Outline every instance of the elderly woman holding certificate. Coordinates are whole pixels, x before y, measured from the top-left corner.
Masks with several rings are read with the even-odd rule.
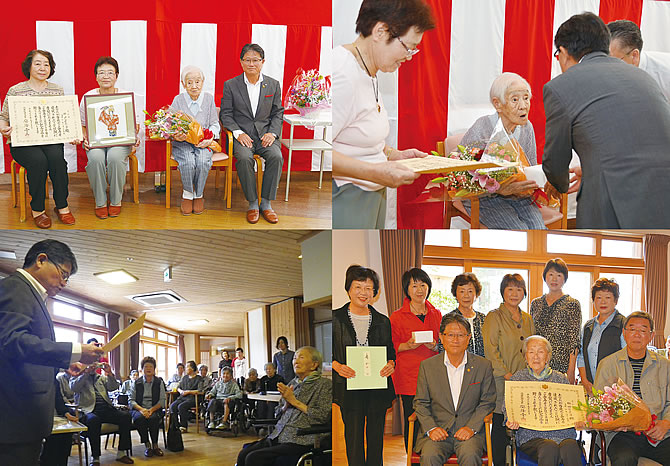
[[[54,211],[62,223],[69,225],[75,224],[75,219],[68,206],[68,184],[67,163],[64,157],[64,144],[52,144],[14,147],[11,143],[12,126],[10,125],[8,96],[61,96],[65,94],[62,87],[46,80],[52,77],[55,72],[55,62],[51,53],[44,50],[32,50],[26,57],[22,64],[22,71],[27,80],[13,86],[9,89],[0,114],[0,133],[7,139],[13,159],[26,169],[31,199],[32,218],[38,228],[50,228],[52,223],[50,218],[45,210],[46,184],[47,174],[51,178],[55,205]]]
[[[332,220],[333,228],[352,228],[383,229],[385,225],[386,188],[412,183],[419,175],[410,169],[391,161],[426,156],[426,154],[415,149],[398,150],[385,143],[390,130],[388,115],[379,91],[378,72],[392,73],[419,52],[418,46],[425,31],[435,27],[429,6],[422,0],[363,0],[356,23],[357,38],[353,43],[336,47],[333,51],[333,159]]]
[[[120,216],[121,204],[126,175],[126,166],[132,146],[116,146],[91,148],[88,140],[85,101],[83,96],[80,105],[80,112],[84,138],[83,146],[86,151],[88,162],[86,166],[86,170],[95,198],[95,215],[101,219]],[[104,56],[98,59],[95,65],[94,72],[99,87],[88,91],[83,95],[99,95],[123,93],[128,92],[115,87],[119,72],[118,62],[112,57]],[[139,146],[139,124],[136,122],[136,137],[135,146]],[[107,196],[107,187],[109,181],[109,207]],[[141,115],[136,112],[136,119],[142,119]]]
[[[356,265],[352,265],[346,271],[345,288],[351,301],[333,313],[333,402],[339,405],[344,425],[344,432],[348,462],[351,465],[382,465],[383,435],[386,410],[391,406],[395,396],[392,380],[388,379],[386,388],[381,388],[358,390],[349,390],[347,380],[362,376],[348,365],[354,363],[347,360],[347,347],[385,347],[387,362],[379,372],[379,376],[387,378],[393,374],[395,365],[395,353],[392,338],[390,321],[386,316],[376,311],[370,304],[379,291],[379,278],[374,270]],[[365,440],[367,440],[367,462],[366,457]]]
[[[476,144],[486,144],[490,139],[500,120],[505,132],[518,141],[530,165],[537,165],[535,136],[532,124],[528,119],[530,108],[531,90],[527,81],[516,73],[502,73],[491,85],[490,100],[497,113],[480,117],[465,134],[460,143],[461,145]],[[520,197],[521,194],[540,187],[533,181],[525,180],[503,184],[495,195],[480,198],[480,219],[483,224],[492,229],[546,229],[541,213],[530,197]],[[470,211],[469,202],[464,202],[465,208]]]
[[[203,130],[208,129],[214,134],[211,138],[203,140],[196,145],[186,142],[186,134],[174,136],[172,156],[178,163],[183,187],[181,210],[182,215],[202,214],[204,210],[204,201],[203,194],[208,174],[212,166],[212,151],[208,148],[216,136],[220,134],[220,126],[214,98],[211,94],[202,91],[205,78],[203,72],[195,66],[186,66],[181,72],[181,82],[186,92],[181,93],[175,97],[170,107],[173,111],[180,111],[188,115],[195,120],[202,126]]]
[[[577,466],[582,464],[581,457],[581,450],[576,440],[576,430],[572,428],[544,431],[538,431],[519,427],[519,422],[506,419],[506,426],[511,429],[517,430],[516,441],[518,448],[541,466],[545,466],[561,464],[565,466]],[[563,373],[553,370],[548,363],[551,359],[552,351],[551,343],[544,337],[537,335],[533,335],[524,340],[523,351],[527,367],[518,371],[511,377],[510,381],[527,381],[571,384]],[[506,411],[503,403],[503,413],[506,417]]]

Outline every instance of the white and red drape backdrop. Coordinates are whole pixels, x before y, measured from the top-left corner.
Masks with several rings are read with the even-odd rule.
[[[545,117],[542,100],[542,86],[561,71],[553,56],[553,38],[558,27],[572,15],[587,11],[599,14],[606,23],[619,19],[628,19],[640,25],[644,42],[643,51],[670,53],[670,0],[425,0],[431,5],[437,28],[426,33],[419,47],[421,52],[392,75],[385,76],[380,82],[383,97],[390,114],[392,132],[387,142],[402,149],[416,147],[425,151],[434,150],[436,142],[452,134],[462,133],[480,116],[493,113],[494,109],[489,103],[489,91],[492,81],[502,72],[515,72],[526,78],[531,86],[533,95],[530,118],[534,126],[540,163],[544,145]],[[442,228],[442,204],[412,204],[424,183],[418,183],[397,189],[397,208],[392,192],[389,196],[387,227],[393,227],[397,218],[397,228]],[[335,45],[355,39],[355,19],[362,0],[337,0],[334,5]]]
[[[267,57],[262,73],[279,80],[284,95],[298,68],[309,69],[316,68],[326,75],[331,75],[332,30],[331,23],[331,0],[287,0],[283,2],[254,0],[195,3],[172,0],[135,1],[119,0],[103,7],[96,3],[88,5],[70,0],[55,3],[40,0],[29,4],[18,2],[5,4],[0,19],[4,40],[0,57],[0,93],[3,102],[8,88],[24,79],[20,65],[28,51],[37,48],[53,52],[57,71],[50,80],[64,87],[66,94],[82,95],[97,85],[94,74],[94,64],[100,56],[111,55],[119,62],[120,71],[117,87],[134,92],[138,108],[151,112],[172,102],[174,96],[183,90],[180,84],[180,70],[187,65],[196,65],[205,72],[204,91],[212,93],[219,107],[224,81],[242,73],[238,56],[245,43],[256,42],[264,48]],[[141,171],[164,171],[164,144],[143,141],[137,152]],[[319,154],[306,152],[293,152],[292,170],[306,171],[319,169]],[[66,144],[65,151],[69,172],[83,171],[87,161],[83,149]],[[8,172],[11,159],[8,146],[3,143],[0,147],[0,173]],[[323,135],[319,129],[296,128],[295,137],[309,138]],[[284,169],[287,165],[287,153],[284,147],[285,160]],[[284,132],[288,138],[288,127],[285,123]],[[325,168],[330,169],[330,157]]]

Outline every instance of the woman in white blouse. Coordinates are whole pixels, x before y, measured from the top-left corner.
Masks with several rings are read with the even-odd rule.
[[[435,27],[430,9],[423,0],[363,0],[356,23],[356,31],[360,36],[352,43],[337,47],[333,51],[333,181],[332,222],[333,228],[384,228],[386,204],[386,187],[395,187],[413,182],[418,176],[411,170],[392,161],[428,155],[415,149],[400,151],[385,144],[389,131],[388,115],[380,94],[377,75],[379,71],[391,73],[397,70],[399,66],[419,52],[417,48],[425,31]]]

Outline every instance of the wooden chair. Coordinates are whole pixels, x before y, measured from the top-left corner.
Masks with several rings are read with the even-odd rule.
[[[414,431],[415,423],[417,419],[416,413],[412,413],[409,418],[408,441],[407,466],[411,466],[420,463],[420,454],[413,452]],[[482,458],[482,464],[493,465],[492,458],[491,434],[490,433],[492,421],[492,412],[484,418],[485,425],[486,453]],[[455,454],[448,458],[445,464],[454,465],[458,465],[458,460]]]
[[[484,227],[480,224],[479,215],[479,198],[470,199],[471,210],[469,215],[461,200],[449,200],[445,190],[443,224],[443,228],[449,229],[452,218],[460,217],[470,224],[470,229],[478,229]],[[543,206],[543,218],[548,229],[567,229],[567,213],[568,203],[567,194],[562,192],[558,212],[554,209]],[[447,137],[447,148],[444,141],[438,141],[436,145],[436,152],[441,155],[445,155],[447,151],[451,152],[459,144],[463,134],[461,134]]]

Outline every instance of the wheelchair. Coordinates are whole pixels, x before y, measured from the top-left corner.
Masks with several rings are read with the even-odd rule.
[[[250,406],[241,399],[236,399],[231,401],[230,409],[230,413],[228,421],[230,428],[230,432],[235,436],[246,433],[252,426],[251,425],[250,417],[252,414]],[[221,407],[215,411],[214,422],[217,425],[221,423],[223,417],[224,409],[225,408]],[[207,412],[206,417],[206,432],[210,435],[215,432],[221,432],[217,429],[210,429],[208,425],[209,423],[209,416]]]
[[[317,436],[312,449],[301,456],[280,456],[276,457],[273,466],[331,466],[332,462],[332,427],[331,423],[319,425],[314,425],[310,428],[298,429],[297,434],[299,436],[321,434],[327,434],[324,436]],[[242,448],[246,448],[249,444],[245,444]],[[277,420],[273,422],[276,424]]]
[[[508,456],[511,452],[511,466],[537,466],[537,463],[530,458],[526,453],[517,448],[516,443],[516,431],[509,429],[507,429],[510,439],[510,443],[508,451]],[[580,438],[578,443],[582,452],[581,458],[582,462],[582,466],[585,466],[589,464],[586,460],[583,443]]]

